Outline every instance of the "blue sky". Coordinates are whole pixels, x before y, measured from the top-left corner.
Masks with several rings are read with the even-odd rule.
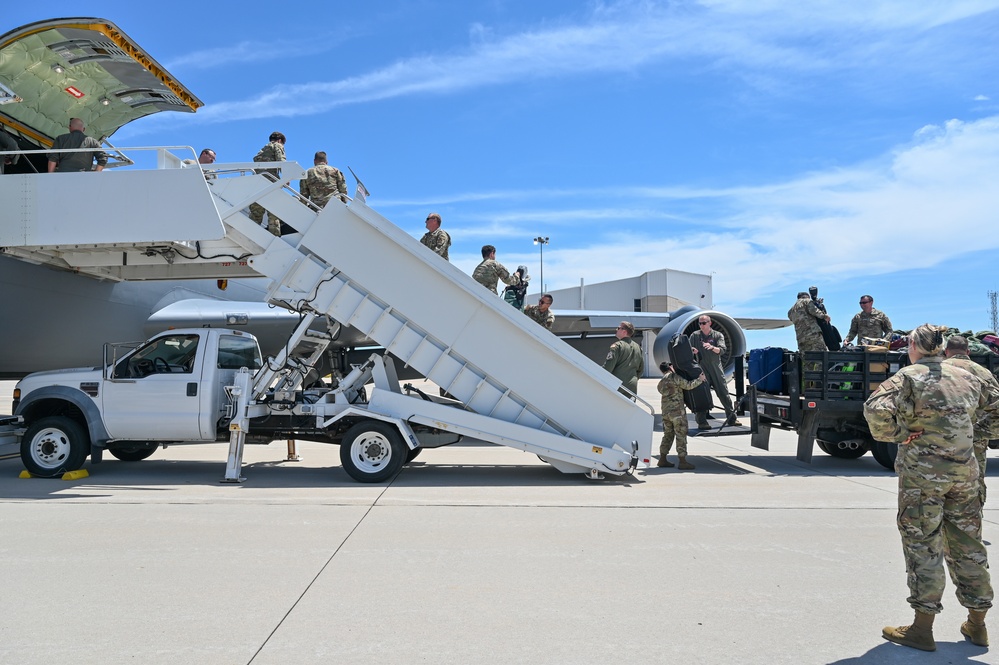
[[[531,238],[549,235],[543,269],[549,290],[624,277],[664,267],[713,275],[715,307],[735,316],[784,317],[797,291],[816,284],[844,335],[861,294],[870,292],[898,329],[929,321],[974,330],[990,327],[988,291],[999,289],[995,260],[999,237],[999,0],[821,2],[756,0],[571,2],[405,0],[370,3],[224,3],[50,2],[36,10],[21,2],[7,8],[4,29],[57,16],[97,16],[112,20],[206,103],[196,115],[166,114],[134,123],[111,138],[118,146],[187,144],[215,148],[221,161],[250,160],[274,129],[287,134],[289,158],[310,165],[314,151],[326,149],[334,166],[353,168],[372,192],[369,204],[418,237],[427,212],[439,211],[453,239],[451,262],[470,272],[484,243],[496,244],[501,263],[528,265],[537,283],[539,253]],[[792,329],[748,335],[749,346],[795,346]]]

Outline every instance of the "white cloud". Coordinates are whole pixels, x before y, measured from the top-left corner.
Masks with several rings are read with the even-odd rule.
[[[795,180],[754,187],[721,189],[643,188],[547,193],[523,193],[533,208],[488,210],[498,200],[478,194],[481,205],[473,209],[474,224],[457,219],[452,233],[457,237],[524,241],[541,230],[553,237],[545,251],[546,279],[550,288],[574,287],[582,277],[589,283],[632,276],[636,267],[665,267],[702,273],[717,271],[714,288],[730,302],[739,303],[779,291],[807,275],[816,280],[863,274],[872,276],[934,266],[972,252],[999,247],[999,237],[992,233],[999,197],[993,176],[999,169],[999,115],[974,122],[952,121],[918,130],[909,144],[900,146],[882,158],[848,168],[808,174]],[[698,199],[732,212],[727,218],[696,218],[674,225],[668,211],[675,204]],[[576,245],[567,247],[557,233],[559,223],[572,224]],[[534,262],[531,253],[504,253],[508,263]],[[578,207],[578,198],[588,194],[601,203],[591,208]],[[614,225],[613,219],[650,218],[647,224]],[[574,201],[575,207],[561,207],[563,199]]]
[[[208,123],[246,119],[313,115],[341,106],[416,94],[449,93],[479,87],[599,72],[626,72],[663,60],[695,58],[703,63],[733,68],[746,80],[767,88],[780,85],[768,72],[844,69],[871,63],[874,52],[907,50],[913,33],[995,9],[999,2],[976,0],[917,6],[898,0],[865,3],[845,11],[840,2],[760,2],[745,0],[709,0],[668,3],[650,1],[598,4],[588,16],[574,22],[566,19],[498,38],[489,27],[476,23],[469,27],[470,44],[461,52],[445,55],[414,55],[367,73],[339,80],[277,86],[255,97],[206,105],[192,121]],[[265,50],[247,41],[234,46],[193,53],[173,61],[172,65],[193,67],[258,58]],[[151,129],[155,123],[147,123],[140,131]]]

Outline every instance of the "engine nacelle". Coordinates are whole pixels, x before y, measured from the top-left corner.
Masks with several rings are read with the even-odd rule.
[[[721,364],[727,376],[734,371],[734,359],[746,353],[746,340],[742,329],[736,321],[727,315],[713,310],[703,310],[691,304],[670,313],[670,322],[660,330],[654,342],[653,355],[657,364],[668,360],[668,344],[673,335],[680,333],[689,335],[698,329],[697,319],[702,315],[709,315],[712,320],[712,328],[723,333],[727,350],[721,356]]]

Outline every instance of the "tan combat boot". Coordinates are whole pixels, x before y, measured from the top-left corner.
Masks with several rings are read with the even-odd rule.
[[[675,466],[672,462],[669,461],[666,455],[661,455],[657,463],[657,467],[664,468],[662,467],[671,468]]]
[[[694,470],[695,466],[687,461],[686,456],[680,456],[679,459],[679,463],[677,468],[680,470]]]
[[[987,610],[969,610],[968,620],[961,625],[961,633],[967,637],[974,645],[987,647],[989,644],[987,631],[985,623],[985,617]]]
[[[883,628],[883,637],[892,642],[926,651],[936,651],[936,646],[932,632],[932,624],[936,615],[916,611],[913,625],[896,627],[888,626]]]

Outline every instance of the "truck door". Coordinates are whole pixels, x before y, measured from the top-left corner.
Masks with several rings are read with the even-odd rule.
[[[199,334],[185,333],[160,336],[150,341],[116,364],[113,370],[112,380],[105,381],[102,401],[105,424],[110,435],[116,439],[144,441],[186,441],[205,440],[200,422],[201,410],[201,378],[203,362],[199,349],[205,345]]]
[[[232,385],[236,372],[244,367],[254,372],[262,368],[262,358],[256,338],[238,331],[233,331],[229,334],[221,334],[218,338],[218,348],[215,371],[214,394],[207,402],[215,406],[215,416],[213,420],[213,424],[226,415],[230,401],[224,387]]]

